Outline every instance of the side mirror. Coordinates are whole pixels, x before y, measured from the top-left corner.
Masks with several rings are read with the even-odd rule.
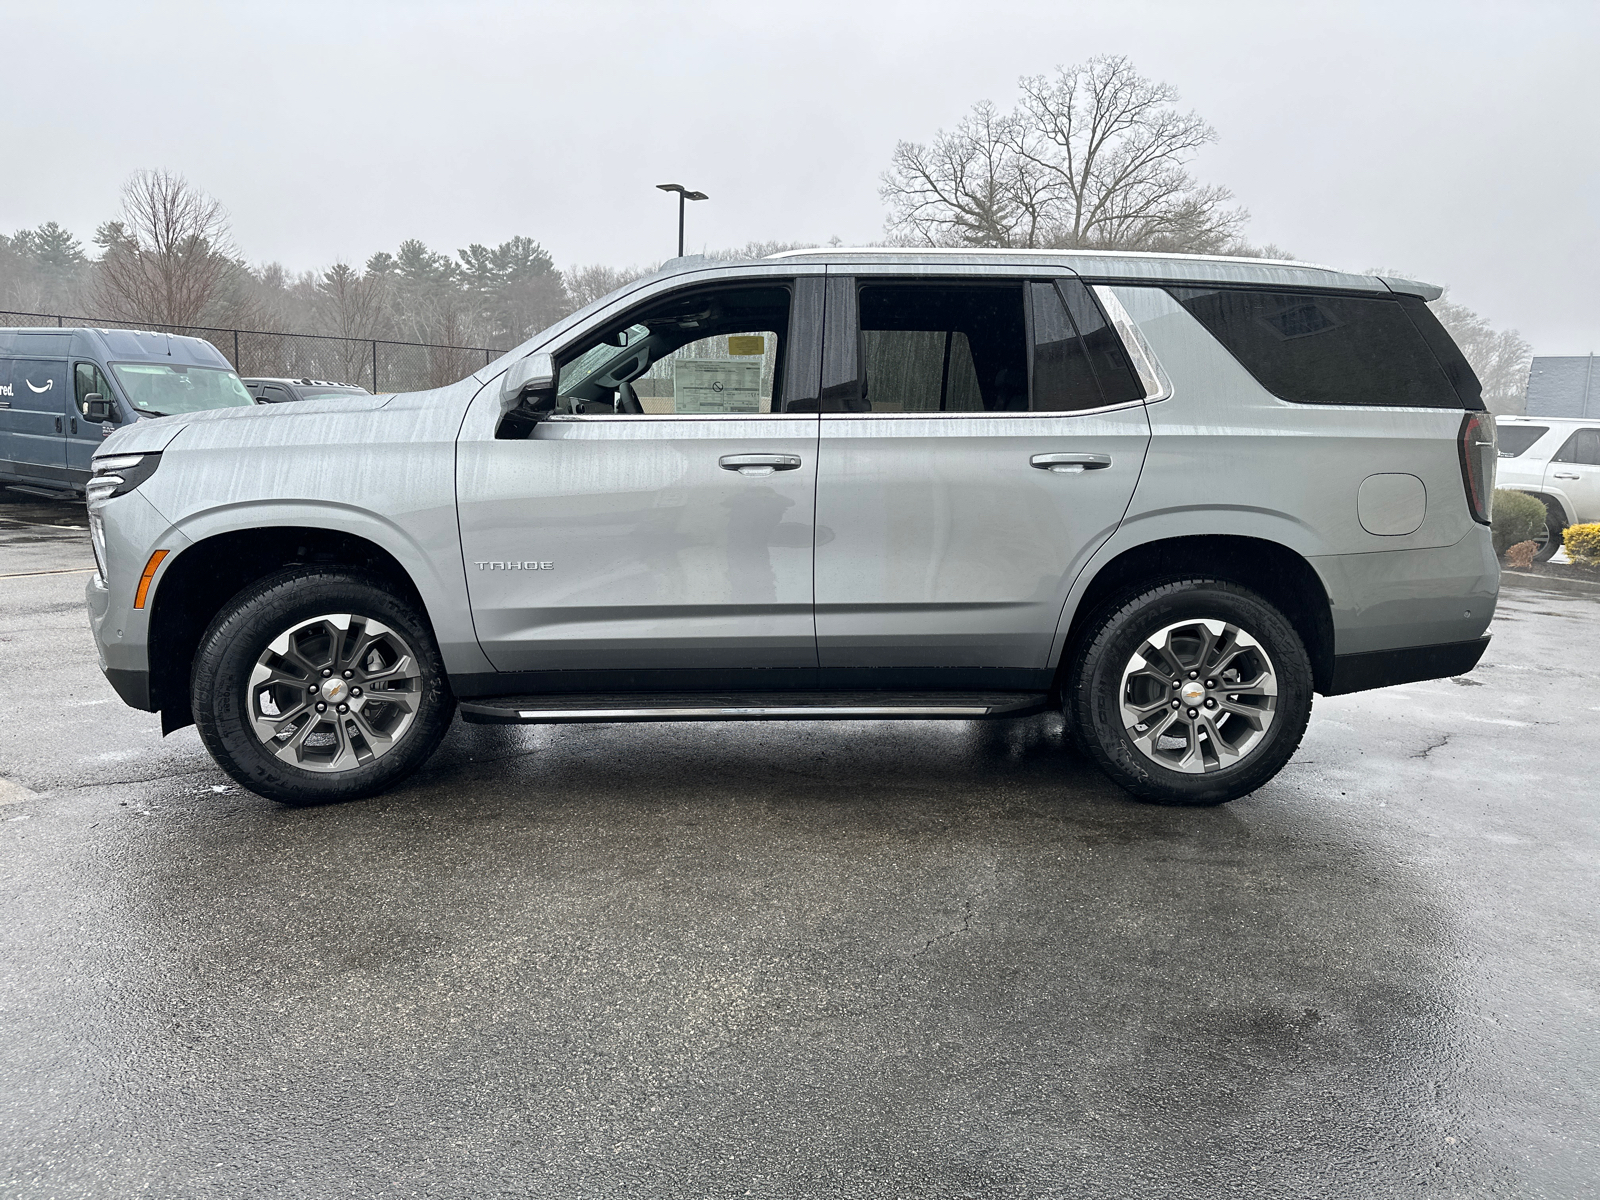
[[[84,409],[85,417],[88,421],[101,423],[115,419],[114,404],[97,393],[89,393],[84,398]]]
[[[515,404],[530,393],[553,392],[557,385],[557,374],[552,356],[548,353],[539,352],[513,363],[505,375],[502,390],[502,400]]]

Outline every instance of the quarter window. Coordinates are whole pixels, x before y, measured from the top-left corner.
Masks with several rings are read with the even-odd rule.
[[[1498,457],[1503,458],[1515,458],[1524,453],[1548,431],[1548,427],[1509,425],[1502,425],[1497,428]]]
[[[1402,407],[1481,408],[1476,378],[1435,318],[1420,301],[1412,307],[1395,298],[1216,288],[1171,287],[1167,289],[1265,388],[1281,399],[1298,403]]]

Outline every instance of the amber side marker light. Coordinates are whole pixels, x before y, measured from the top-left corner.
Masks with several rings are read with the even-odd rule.
[[[154,574],[163,560],[170,553],[166,548],[154,551],[144,569],[137,587],[134,605],[134,609],[144,609]]]

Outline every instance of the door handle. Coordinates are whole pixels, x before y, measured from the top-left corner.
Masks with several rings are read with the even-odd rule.
[[[58,416],[54,420],[54,431],[59,433],[63,431],[63,425],[62,418]]]
[[[725,470],[734,471],[746,476],[763,476],[770,475],[777,471],[792,470],[799,468],[802,464],[801,456],[790,454],[738,454],[719,457],[719,466]]]
[[[76,435],[78,432],[78,424],[76,416],[69,418],[70,424],[70,430],[71,434]]]
[[[1075,474],[1090,470],[1106,469],[1112,465],[1111,455],[1097,453],[1043,453],[1033,455],[1030,459],[1031,466],[1057,473],[1070,473]]]
[[[1553,478],[1572,480],[1577,480],[1581,478],[1581,476],[1577,474],[1555,473]]]

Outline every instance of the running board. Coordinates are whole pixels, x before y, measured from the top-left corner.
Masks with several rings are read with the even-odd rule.
[[[900,693],[896,692],[768,692],[744,693],[546,694],[475,698],[458,705],[464,722],[491,724],[606,723],[617,722],[749,720],[795,720],[982,719],[1025,716],[1048,708],[1047,692]]]
[[[78,493],[69,490],[65,491],[60,491],[29,485],[11,484],[6,486],[6,490],[30,496],[51,500],[82,500],[82,496]]]

